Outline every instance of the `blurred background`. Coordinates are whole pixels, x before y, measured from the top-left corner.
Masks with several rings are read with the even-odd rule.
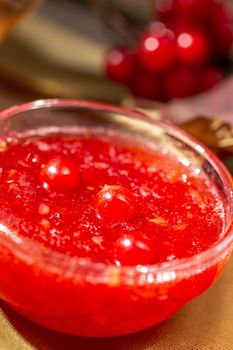
[[[207,0],[49,0],[0,0],[0,36],[1,42],[0,53],[0,108],[20,102],[37,98],[52,97],[78,98],[96,100],[131,106],[137,105],[155,108],[166,108],[167,114],[173,114],[168,107],[175,100],[187,101],[187,97],[196,96],[193,100],[194,110],[197,114],[195,103],[197,97],[210,90],[217,89],[230,75],[233,38],[233,12],[229,1]],[[181,107],[180,116],[184,113]],[[209,114],[214,114],[210,108]]]
[[[109,7],[114,9],[117,13],[122,11],[118,6],[119,1],[110,3],[102,1],[54,0],[41,1],[19,0],[0,0],[0,37],[1,41],[0,68],[0,108],[23,101],[39,98],[53,97],[81,98],[120,103],[127,93],[125,88],[106,79],[104,72],[105,59],[108,48],[115,44],[118,35],[108,27],[103,19],[105,10]],[[131,0],[131,10],[127,8],[130,12],[135,5]]]
[[[147,109],[152,117],[167,118],[195,136],[205,143],[223,158],[228,167],[233,171],[233,101],[232,97],[233,81],[231,74],[233,66],[233,2],[225,0],[76,0],[0,0],[0,109],[23,102],[43,98],[68,98],[92,100],[122,105],[126,107]]]

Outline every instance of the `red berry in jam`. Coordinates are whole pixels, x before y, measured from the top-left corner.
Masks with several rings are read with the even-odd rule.
[[[107,56],[106,67],[106,73],[109,78],[115,81],[125,83],[129,82],[132,77],[133,77],[135,69],[134,66],[134,59],[133,54],[129,53],[126,49],[120,48],[115,48],[115,49],[109,52]]]
[[[122,186],[114,185],[110,186],[106,184],[98,193],[96,197],[96,207],[98,214],[101,218],[106,219],[117,221],[126,220],[130,219],[135,215],[136,211],[136,202],[134,197],[132,193],[126,188]]]
[[[160,91],[161,88],[158,79],[146,73],[138,73],[133,80],[131,85],[131,89],[134,95],[135,96],[140,98],[149,99],[159,99],[161,94]]]
[[[132,266],[140,264],[143,265],[148,265],[153,263],[154,256],[152,248],[150,242],[144,239],[139,237],[135,237],[134,235],[127,235],[122,237],[121,237],[116,241],[115,248],[115,256],[116,260],[120,262],[123,265],[132,265]]]
[[[195,94],[196,86],[196,80],[194,74],[190,69],[183,67],[178,67],[168,74],[164,79],[164,91],[166,92],[167,96],[168,99],[181,98],[192,95],[194,92]]]
[[[204,64],[209,60],[211,52],[210,47],[207,40],[204,35],[200,32],[196,31],[187,31],[179,34],[176,40],[176,56],[178,61],[182,64],[190,66],[200,66]]]
[[[52,158],[48,163],[43,166],[39,176],[41,181],[46,184],[51,188],[55,190],[61,191],[75,188],[79,183],[80,178],[79,177],[79,171],[78,167],[74,162],[67,160],[63,158]]]
[[[139,63],[144,69],[150,73],[162,73],[168,70],[172,65],[174,61],[174,34],[163,25],[160,23],[155,23],[150,26],[148,31],[141,40],[139,44],[138,51],[138,59]]]

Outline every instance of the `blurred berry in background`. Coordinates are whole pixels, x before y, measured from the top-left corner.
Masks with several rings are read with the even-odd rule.
[[[136,97],[163,101],[167,101],[176,98],[181,98],[201,93],[212,88],[221,81],[224,75],[228,73],[231,52],[233,44],[233,9],[227,1],[207,0],[152,0],[154,12],[154,20],[141,29],[136,31],[137,39],[131,44],[116,46],[107,54],[105,70],[107,77],[112,80],[126,85]]]

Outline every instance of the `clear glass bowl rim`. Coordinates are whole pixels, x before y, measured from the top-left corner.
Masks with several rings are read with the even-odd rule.
[[[85,275],[87,272],[100,277],[113,268],[118,270],[122,275],[133,277],[137,275],[153,274],[160,275],[159,281],[166,280],[166,282],[174,278],[174,273],[179,275],[181,278],[212,266],[218,259],[223,254],[232,246],[233,242],[232,214],[233,212],[233,193],[232,180],[230,175],[220,160],[209,150],[205,146],[182,130],[167,121],[155,120],[150,119],[147,115],[140,111],[114,106],[107,104],[87,101],[56,99],[45,99],[26,103],[8,108],[0,112],[0,120],[6,119],[23,112],[28,112],[35,109],[67,107],[78,108],[83,108],[95,110],[123,114],[135,118],[139,118],[163,127],[183,142],[190,146],[197,151],[200,149],[199,153],[213,166],[220,176],[222,181],[225,186],[229,203],[229,216],[227,219],[225,234],[221,240],[206,250],[198,254],[189,257],[147,266],[120,266],[118,267],[101,263],[96,263],[86,259],[67,256],[66,254],[57,252],[25,237],[19,237],[13,232],[8,232],[5,234],[0,233],[0,244],[4,245],[19,255],[24,262],[40,261],[43,266],[48,270],[65,273],[71,278],[75,278],[77,274]]]

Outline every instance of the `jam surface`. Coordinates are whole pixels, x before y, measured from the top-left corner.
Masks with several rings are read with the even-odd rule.
[[[16,144],[9,144],[1,148],[0,159],[0,220],[1,224],[23,236],[27,237],[57,251],[65,254],[89,259],[93,261],[119,265],[154,264],[194,255],[210,247],[220,238],[223,225],[224,212],[217,189],[198,167],[191,166],[187,159],[178,159],[167,151],[147,144],[139,138],[135,140],[123,135],[119,138],[115,133],[94,132],[75,134],[55,134],[19,138]]]

